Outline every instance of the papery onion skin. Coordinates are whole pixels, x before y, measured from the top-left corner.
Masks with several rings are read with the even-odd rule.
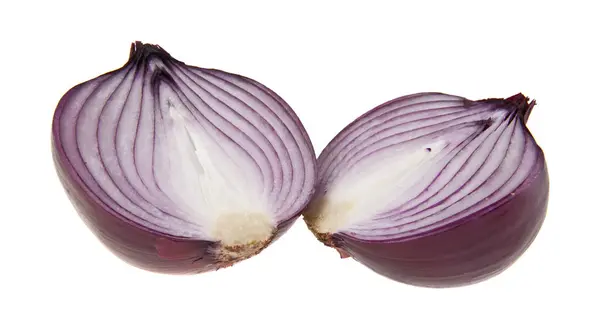
[[[129,61],[121,68],[104,74],[71,88],[60,100],[55,111],[52,127],[51,146],[53,159],[59,180],[65,190],[70,201],[85,224],[109,251],[127,263],[143,270],[168,274],[190,274],[207,272],[230,266],[257,254],[274,242],[286,232],[300,215],[312,196],[316,177],[316,158],[312,144],[301,122],[288,104],[272,90],[252,79],[240,75],[213,69],[203,69],[188,65],[173,58],[158,45],[144,44],[138,41],[132,44]],[[279,219],[268,238],[263,241],[250,243],[243,246],[227,246],[216,240],[191,238],[168,234],[142,225],[128,217],[115,211],[113,207],[102,201],[86,184],[79,173],[86,170],[77,167],[70,161],[65,148],[65,143],[73,143],[65,140],[61,133],[61,117],[66,108],[76,106],[73,100],[85,86],[100,81],[129,68],[149,66],[150,59],[165,63],[169,62],[189,68],[214,72],[218,74],[249,85],[262,93],[261,98],[270,97],[273,102],[280,105],[284,116],[293,123],[288,132],[296,132],[296,142],[304,155],[303,164],[296,163],[292,165],[304,169],[303,197],[298,199],[294,207],[285,219]],[[171,79],[158,69],[152,79]],[[300,193],[292,191],[291,195]]]
[[[78,180],[73,179],[76,174],[68,170],[68,166],[55,152],[53,157],[60,181],[63,185],[71,202],[87,226],[110,251],[126,262],[142,269],[160,273],[177,274],[182,274],[200,272],[216,269],[217,261],[209,256],[204,256],[214,242],[186,240],[175,237],[167,237],[161,233],[152,231],[132,223],[120,215],[109,211],[105,207],[101,206],[98,200],[93,198]],[[53,139],[53,149],[57,149]]]
[[[437,288],[459,287],[479,283],[495,276],[507,269],[527,250],[537,236],[545,219],[549,196],[549,174],[542,149],[536,144],[537,158],[527,178],[519,187],[496,202],[474,213],[435,229],[399,239],[366,239],[357,237],[345,232],[325,233],[316,229],[315,222],[319,215],[319,199],[327,193],[323,183],[327,179],[320,174],[315,195],[313,201],[304,214],[304,218],[309,228],[322,243],[337,250],[342,258],[351,257],[377,273],[391,280],[415,286]],[[514,109],[518,113],[527,137],[536,143],[525,124],[536,101],[529,102],[521,93],[507,99],[490,99],[475,101],[464,99],[465,107],[485,103]],[[387,102],[365,114],[350,124],[334,138],[330,145],[344,132],[359,124],[364,116],[394,102],[400,102],[411,95]],[[317,166],[322,170],[323,160],[320,155]],[[431,95],[446,95],[439,93],[431,93]]]

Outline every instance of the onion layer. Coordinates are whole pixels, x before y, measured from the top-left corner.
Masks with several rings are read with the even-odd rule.
[[[316,157],[307,133],[297,116],[285,101],[271,90],[252,79],[218,70],[190,66],[173,58],[159,46],[137,42],[132,45],[129,61],[121,68],[75,86],[62,97],[55,111],[52,130],[52,152],[58,175],[76,209],[93,233],[114,253],[125,261],[143,269],[167,273],[198,273],[227,266],[257,254],[285,232],[305,207],[313,194],[316,177]]]
[[[438,93],[421,93],[398,98],[378,106],[352,122],[330,142],[319,157],[317,190],[304,216],[307,225],[321,242],[338,250],[343,257],[350,256],[380,274],[396,281],[419,286],[434,287],[460,286],[483,281],[503,271],[522,255],[535,238],[545,218],[549,191],[549,180],[544,154],[525,125],[535,102],[520,94],[504,99],[491,99],[472,101],[456,96]]]

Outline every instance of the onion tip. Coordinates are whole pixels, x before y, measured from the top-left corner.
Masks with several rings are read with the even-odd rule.
[[[514,109],[522,120],[524,124],[526,124],[532,110],[537,103],[535,99],[530,101],[530,98],[526,96],[522,93],[518,93],[510,97],[504,99],[500,98],[494,98],[484,99],[477,101],[471,101],[469,100],[465,101],[465,105],[473,105],[478,104],[482,102],[491,103],[501,105]]]

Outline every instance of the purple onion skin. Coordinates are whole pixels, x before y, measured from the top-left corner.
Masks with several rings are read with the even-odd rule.
[[[235,263],[225,264],[214,258],[210,251],[218,247],[218,242],[195,240],[190,240],[173,237],[141,227],[119,215],[110,212],[99,205],[98,201],[93,199],[87,190],[75,178],[74,173],[68,174],[68,168],[58,155],[60,154],[60,147],[55,144],[53,139],[54,160],[60,182],[62,183],[71,202],[86,225],[108,250],[127,263],[144,270],[167,274],[190,274],[206,272],[230,266]],[[269,244],[273,243],[290,228],[294,221],[287,221],[278,227],[275,235]]]
[[[56,144],[53,137],[53,156],[59,179],[65,189],[69,199],[84,222],[96,237],[114,254],[129,264],[145,270],[162,273],[175,274],[196,273],[210,270],[215,268],[216,260],[206,257],[207,251],[214,242],[184,240],[173,237],[166,237],[162,234],[140,227],[124,218],[105,209],[90,194],[76,178],[76,174],[68,170],[68,165],[62,160],[60,146]]]
[[[68,160],[65,150],[60,142],[59,120],[64,108],[83,85],[121,70],[136,60],[139,53],[135,54],[133,44],[130,59],[122,68],[104,74],[73,87],[61,98],[56,108],[52,127],[51,146],[53,160],[58,177],[70,201],[85,224],[107,249],[125,263],[147,271],[165,274],[197,274],[228,267],[256,255],[279,239],[290,228],[301,213],[302,209],[289,219],[279,222],[269,239],[253,253],[237,259],[229,260],[218,259],[213,252],[223,247],[220,242],[183,238],[165,234],[140,225],[113,211],[110,206],[103,203],[84,183]],[[251,82],[284,104],[286,103],[276,94],[265,86],[249,78],[235,74],[238,78]],[[160,52],[156,53],[156,49],[146,48],[147,53],[139,56],[165,56]],[[316,157],[306,134],[305,139],[313,153],[314,170],[316,170]],[[298,118],[294,117],[295,122],[303,131],[304,128]],[[137,42],[135,46],[146,47]],[[308,205],[308,198],[304,204]]]
[[[430,235],[399,242],[390,241],[380,242],[361,241],[346,235],[332,235],[335,242],[344,250],[358,261],[380,274],[397,281],[418,286],[431,287],[449,287],[469,285],[489,279],[507,269],[522,255],[534,240],[541,227],[546,214],[549,192],[549,180],[546,165],[540,161],[538,174],[513,197],[508,197],[484,210],[463,219],[458,223]]]
[[[316,233],[309,222],[308,227],[322,243],[337,250],[342,258],[351,257],[380,275],[395,281],[419,287],[441,288],[458,287],[475,284],[496,276],[512,265],[530,246],[540,230],[546,215],[549,196],[549,177],[543,150],[536,145],[538,152],[534,168],[527,179],[510,194],[481,210],[466,217],[430,232],[401,239],[378,240],[368,240],[356,238],[344,233],[335,233],[327,235]],[[521,93],[505,100],[497,99],[482,100],[474,102],[508,102],[521,107],[521,117],[525,123],[535,102],[528,104],[526,99]],[[526,127],[527,134],[531,136]]]
[[[216,259],[210,251],[219,248],[219,242],[184,239],[166,235],[138,225],[102,206],[100,201],[94,198],[90,191],[84,187],[74,170],[64,161],[65,156],[61,146],[55,142],[55,133],[51,139],[53,159],[59,180],[63,186],[70,201],[85,224],[109,251],[127,263],[141,269],[153,272],[168,274],[190,274],[207,272],[231,266],[241,260],[228,263],[224,263]],[[300,212],[295,217],[280,224],[276,229],[275,234],[264,248],[272,244],[290,229]],[[69,95],[68,92],[56,108],[58,114]]]

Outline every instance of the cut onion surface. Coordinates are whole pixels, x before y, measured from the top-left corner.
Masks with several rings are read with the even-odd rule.
[[[549,179],[543,152],[527,128],[526,123],[535,102],[520,94],[504,99],[469,100],[461,97],[439,93],[420,93],[391,100],[366,113],[351,123],[330,142],[319,157],[317,190],[304,216],[306,223],[320,241],[338,250],[344,256],[350,256],[380,274],[397,281],[420,286],[435,287],[461,286],[482,281],[506,269],[526,250],[538,233],[545,217],[549,192]]]
[[[62,97],[55,112],[52,130],[52,152],[59,177],[76,209],[94,234],[114,253],[129,263],[147,270],[168,273],[197,273],[228,266],[257,254],[287,230],[309,202],[316,182],[316,157],[307,133],[297,116],[286,102],[271,90],[252,79],[218,70],[191,66],[175,59],[159,46],[136,42],[132,44],[129,61],[121,68],[75,86]]]

